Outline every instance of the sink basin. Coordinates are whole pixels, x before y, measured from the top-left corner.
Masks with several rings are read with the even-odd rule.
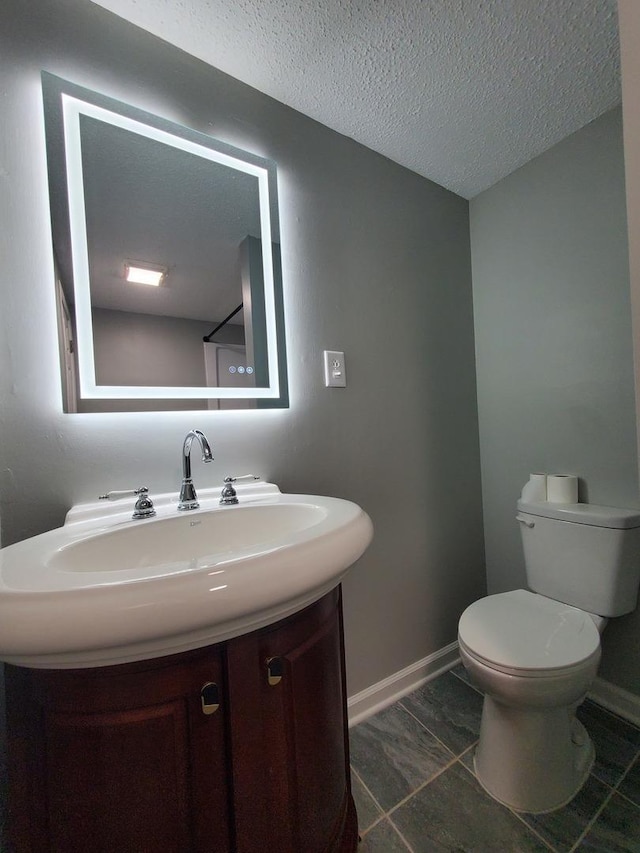
[[[329,507],[320,503],[296,503],[292,501],[260,506],[237,506],[230,512],[222,508],[214,509],[187,516],[183,514],[143,524],[138,523],[85,537],[61,546],[45,563],[46,568],[58,572],[117,573],[119,582],[161,577],[170,574],[214,568],[242,558],[252,557],[285,543],[293,546],[296,536],[315,526],[315,535],[321,535],[320,526],[328,519]]]
[[[115,664],[167,655],[218,642],[275,622],[311,603],[338,584],[349,566],[364,552],[372,537],[372,523],[364,511],[352,502],[329,497],[283,494],[272,484],[260,483],[238,488],[239,505],[222,507],[217,504],[219,490],[200,490],[200,510],[177,513],[175,495],[154,496],[157,517],[132,522],[130,503],[81,505],[71,510],[64,526],[0,550],[0,660],[25,666],[51,668],[84,667]]]

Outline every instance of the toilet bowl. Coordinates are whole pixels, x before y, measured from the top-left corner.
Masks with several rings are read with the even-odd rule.
[[[489,596],[470,605],[459,620],[458,640],[462,661],[475,684],[485,693],[479,742],[474,755],[475,774],[483,787],[497,800],[518,811],[541,813],[559,808],[573,798],[587,778],[594,760],[594,749],[586,731],[574,714],[596,676],[601,653],[599,636],[607,619],[635,610],[640,579],[640,511],[582,504],[528,503],[520,499],[516,517],[521,527],[528,588]]]
[[[516,810],[538,813],[558,808],[574,797],[590,773],[595,751],[588,736],[573,712],[583,699],[596,674],[600,658],[599,632],[593,621],[582,611],[525,590],[517,590],[483,599],[468,607],[460,620],[459,643],[461,658],[474,683],[485,693],[479,744],[474,757],[475,771],[479,781],[494,798]]]

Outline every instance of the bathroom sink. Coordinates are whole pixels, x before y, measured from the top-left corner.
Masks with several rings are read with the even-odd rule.
[[[98,666],[162,656],[218,642],[275,622],[310,604],[339,583],[346,570],[364,551],[372,538],[371,520],[357,504],[335,498],[281,493],[272,483],[238,487],[239,505],[221,507],[218,503],[219,490],[200,490],[200,509],[178,514],[175,495],[154,496],[156,518],[131,521],[131,506],[80,505],[71,509],[64,526],[0,550],[0,660],[25,666],[55,668]]]

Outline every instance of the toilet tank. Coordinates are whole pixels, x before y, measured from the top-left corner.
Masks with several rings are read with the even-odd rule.
[[[614,617],[633,611],[636,606],[640,581],[640,510],[634,510],[583,504],[526,503],[519,500],[517,518],[521,530],[528,586],[533,591],[600,616]]]

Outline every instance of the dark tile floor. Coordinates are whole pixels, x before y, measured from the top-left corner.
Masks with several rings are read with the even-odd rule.
[[[459,665],[351,730],[350,737],[353,784],[362,841],[358,853],[442,853],[527,853],[531,851],[552,851],[562,853],[579,850],[615,853],[619,851],[640,851],[640,729],[586,700],[577,713],[589,732],[596,748],[596,762],[587,783],[570,804],[552,813],[541,815],[518,814],[493,800],[479,785],[473,773],[472,756],[479,733],[483,697],[467,681],[465,670]]]

